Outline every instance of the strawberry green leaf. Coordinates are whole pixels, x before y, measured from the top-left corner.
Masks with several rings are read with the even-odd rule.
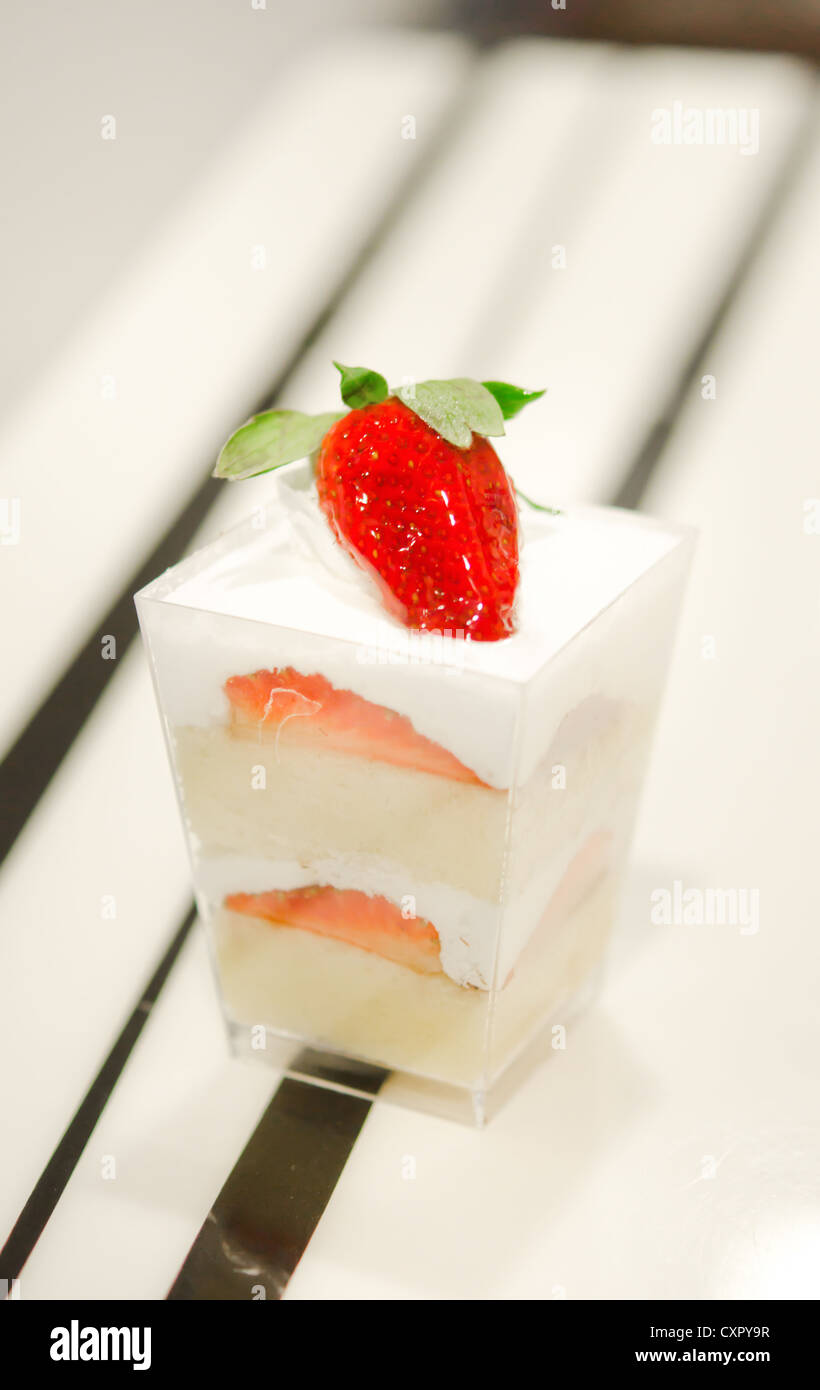
[[[352,409],[360,408],[368,404],[379,403],[386,399],[389,393],[387,381],[382,375],[363,367],[349,367],[334,361],[334,365],[341,374],[340,390],[344,403]]]
[[[563,515],[562,511],[558,509],[538,503],[517,488],[515,490],[518,497],[534,509],[547,514],[557,516]]]
[[[486,381],[482,384],[493,396],[499,405],[504,419],[509,419],[517,415],[524,406],[541,397],[545,394],[545,390],[527,391],[507,383],[495,381]]]
[[[487,436],[499,436],[505,434],[502,411],[492,394],[479,382],[465,378],[447,380],[435,380],[405,385],[397,389],[395,394],[427,424],[456,447],[469,448],[473,432]]]
[[[256,476],[307,456],[314,452],[329,429],[344,412],[332,412],[314,416],[286,410],[270,410],[255,416],[238,429],[223,446],[213,473],[215,477],[234,481]]]

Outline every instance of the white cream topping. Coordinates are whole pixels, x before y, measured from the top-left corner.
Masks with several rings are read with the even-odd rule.
[[[305,674],[321,673],[334,684],[408,716],[417,731],[448,749],[483,781],[500,789],[510,786],[518,758],[518,778],[523,783],[546,751],[555,729],[538,720],[517,719],[527,684],[585,626],[678,542],[678,535],[653,522],[611,509],[580,508],[555,517],[521,504],[521,574],[517,604],[518,631],[500,642],[475,642],[410,632],[384,611],[375,584],[338,544],[319,508],[309,466],[301,462],[271,476],[271,498],[264,517],[253,518],[182,563],[140,593],[140,602],[162,599],[167,621],[153,613],[149,634],[169,723],[204,725],[227,719],[228,703],[221,687],[229,676],[289,664]],[[566,710],[596,689],[597,674],[577,672],[556,701],[556,724]]]

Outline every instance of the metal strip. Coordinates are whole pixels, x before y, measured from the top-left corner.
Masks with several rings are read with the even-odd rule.
[[[283,1080],[217,1198],[167,1297],[172,1300],[255,1300],[280,1298],[301,1258],[333,1192],[369,1112],[372,1100],[287,1077]],[[387,1073],[372,1067],[369,1078],[357,1073],[356,1087],[376,1092]],[[309,1053],[296,1064],[295,1070],[321,1072],[321,1054]]]

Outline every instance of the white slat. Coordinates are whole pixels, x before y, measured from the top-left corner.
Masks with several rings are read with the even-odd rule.
[[[0,749],[6,746],[204,476],[218,443],[271,383],[373,228],[375,221],[420,155],[434,143],[444,111],[456,95],[470,59],[455,38],[376,32],[338,41],[290,69],[258,116],[86,328],[70,353],[32,391],[0,434],[0,498],[20,499],[20,541],[0,548],[0,598],[4,612],[5,667],[15,676],[0,689]],[[416,118],[416,139],[402,140],[402,118],[409,112]]]
[[[294,398],[322,408],[332,387],[331,357],[371,363],[395,382],[404,376],[501,375],[529,386],[547,385],[549,395],[512,425],[501,452],[524,489],[547,500],[593,500],[607,497],[621,482],[717,305],[810,105],[811,75],[791,59],[670,51],[630,52],[595,45],[524,41],[505,46],[484,68],[458,140],[317,343],[293,384]],[[747,157],[735,147],[655,146],[650,137],[653,110],[678,100],[686,107],[754,107],[760,114],[760,151]],[[535,467],[524,462],[533,439],[543,444],[543,463]],[[553,268],[554,247],[566,248],[566,269]]]
[[[612,59],[602,46],[537,42],[511,45],[487,59],[472,79],[460,126],[432,172],[303,361],[288,389],[288,399],[315,410],[328,409],[336,396],[338,379],[332,360],[363,362],[376,367],[394,384],[404,377],[449,376],[503,371],[491,338],[486,333],[487,304],[502,295],[520,244],[532,224],[538,191],[545,182],[559,184],[565,151]],[[213,534],[264,502],[268,485],[265,478],[228,489],[203,528],[203,534]]]
[[[151,683],[140,651],[125,658],[90,723],[79,738],[5,864],[0,879],[0,921],[2,925],[0,1007],[6,1044],[15,1048],[14,1064],[0,1068],[0,1101],[5,1119],[0,1196],[0,1232],[6,1234],[119,1030],[190,899],[178,812],[153,709]]]
[[[458,137],[297,371],[288,399],[326,409],[336,387],[332,358],[373,364],[395,382],[405,376],[502,375],[527,385],[548,385],[548,396],[514,422],[499,449],[524,490],[544,500],[605,500],[622,480],[714,311],[811,105],[811,80],[803,68],[790,59],[673,51],[625,52],[596,45],[525,41],[509,44],[488,60],[472,87],[472,99]],[[653,146],[650,137],[652,111],[677,100],[685,107],[748,107],[759,112],[761,149],[753,158],[732,147]],[[266,483],[232,491],[208,522],[213,531],[264,499]],[[552,247],[560,243],[567,249],[567,270],[552,268]],[[544,448],[533,465],[533,440]]]
[[[470,85],[460,129],[435,170],[357,284],[355,291],[325,330],[295,384],[300,394],[319,404],[326,399],[327,356],[372,363],[391,380],[502,371],[492,310],[512,299],[517,310],[527,290],[518,283],[520,247],[535,219],[544,187],[552,188],[560,201],[565,197],[563,173],[567,153],[614,61],[601,46],[537,41],[508,46],[490,56]]]
[[[563,184],[545,188],[517,265],[521,313],[500,336],[497,348],[505,373],[549,387],[546,403],[520,417],[519,437],[544,444],[541,474],[522,476],[521,485],[545,499],[592,500],[613,495],[696,346],[811,104],[812,74],[791,60],[757,56],[645,50],[622,55],[606,71],[563,167]],[[650,138],[653,112],[677,102],[687,109],[752,108],[759,113],[759,153],[744,156],[736,146],[656,145]],[[566,247],[566,269],[553,269],[551,251],[556,244]]]
[[[222,1029],[214,1026],[214,1000],[206,984],[209,972],[205,939],[198,931],[187,945],[136,1048],[129,1087],[118,1086],[105,1110],[105,1125],[97,1128],[75,1171],[70,1186],[24,1270],[20,1286],[21,1298],[65,1298],[67,1269],[76,1264],[77,1280],[70,1289],[75,1298],[158,1299],[166,1295],[200,1226],[277,1084],[277,1072],[230,1058]]]
[[[419,157],[400,140],[399,123],[408,104],[419,113],[418,150],[435,139],[436,121],[464,70],[464,51],[447,40],[411,35],[401,44],[369,40],[305,68],[288,100],[251,133],[244,156],[209,182],[184,226],[161,240],[137,278],[56,375],[57,384],[26,409],[32,425],[58,439],[65,411],[106,334],[116,328],[132,372],[117,403],[119,452],[98,452],[49,511],[37,510],[57,467],[82,468],[76,452],[44,461],[45,478],[25,482],[22,543],[0,556],[5,585],[26,576],[7,614],[6,661],[19,702],[53,677],[68,639],[61,624],[76,638],[110,597],[109,581],[122,582],[126,560],[116,549],[149,543],[163,511],[196,482],[207,454],[232,424],[249,375],[255,391],[293,341],[293,318],[313,310],[338,273],[339,249],[361,244],[406,162]],[[0,1233],[9,1229],[190,899],[189,872],[143,652],[128,655],[0,872],[0,1012],[16,1064],[0,1070],[0,1110],[7,1118],[0,1197]],[[258,199],[260,169],[276,172],[264,143],[279,137],[281,158],[311,166],[299,219],[320,187],[324,230],[295,228],[275,183]],[[280,258],[277,286],[259,313],[238,282],[246,273],[248,245],[267,236]],[[355,165],[368,171],[366,183],[347,169],[348,191],[327,216],[341,185],[335,172],[337,124],[346,114],[360,132]],[[148,447],[142,391],[175,348],[181,353],[174,380],[165,382],[153,417],[154,449]],[[122,516],[108,534],[105,510],[117,497]],[[94,427],[90,419],[72,435],[73,451]],[[116,920],[101,916],[106,895],[116,898]],[[150,323],[159,311],[164,335],[154,343]],[[238,220],[222,219],[226,203],[242,209]],[[232,394],[217,380],[221,366],[229,374]],[[116,488],[101,477],[107,467],[115,474]]]

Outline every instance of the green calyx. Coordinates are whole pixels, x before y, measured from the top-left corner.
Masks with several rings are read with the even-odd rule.
[[[341,374],[340,390],[343,402],[352,409],[357,409],[369,404],[379,403],[386,399],[390,393],[386,379],[379,374],[363,367],[347,367],[334,360],[334,365]]]
[[[469,448],[474,432],[488,437],[504,435],[503,413],[493,395],[479,382],[465,378],[448,380],[435,380],[411,384],[397,388],[396,395],[428,425],[449,442],[459,448]]]
[[[515,416],[528,404],[542,397],[545,393],[545,389],[534,391],[527,391],[508,383],[493,381],[485,381],[482,386],[493,395],[499,406],[505,420]]]
[[[270,410],[255,416],[238,429],[223,446],[213,473],[215,477],[232,481],[237,481],[265,473],[315,453],[329,428],[342,416],[343,412],[334,412],[311,416],[294,411],[282,410]]]
[[[514,417],[524,406],[541,397],[545,391],[527,391],[507,383],[494,381],[480,382],[467,378],[428,381],[403,385],[391,391],[384,376],[365,367],[350,367],[335,361],[340,377],[340,388],[343,404],[351,410],[382,402],[392,393],[453,446],[469,448],[473,434],[495,437],[505,434],[504,421]],[[270,410],[255,416],[234,432],[222,449],[212,476],[235,481],[265,473],[315,453],[329,429],[345,412],[331,412],[312,416],[289,410]]]
[[[520,490],[519,488],[515,488],[516,495],[531,508],[546,514],[556,516],[564,515],[562,510],[538,503]]]

